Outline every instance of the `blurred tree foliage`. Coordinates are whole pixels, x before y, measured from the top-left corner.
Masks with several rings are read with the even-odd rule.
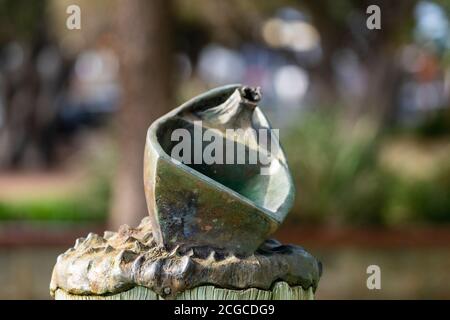
[[[340,50],[352,49],[368,72],[368,81],[369,93],[358,99],[354,99],[350,108],[352,113],[371,114],[379,119],[381,123],[387,123],[396,113],[395,102],[399,79],[401,75],[398,63],[394,57],[398,48],[412,39],[412,30],[414,26],[414,7],[419,1],[342,0],[302,1],[291,0],[267,1],[215,1],[201,0],[197,1],[179,0],[176,3],[178,26],[177,31],[179,38],[191,39],[188,35],[191,26],[208,32],[201,37],[236,48],[244,42],[258,42],[262,40],[259,28],[262,22],[273,15],[281,8],[297,8],[320,32],[321,52],[321,62],[315,66],[306,66],[315,82],[320,88],[320,104],[332,107],[339,94],[339,82],[333,69],[334,57]],[[372,4],[379,5],[382,13],[382,30],[368,30],[366,26],[366,8]],[[291,52],[285,51],[284,55],[291,56]]]
[[[44,0],[37,1],[17,0],[12,1],[10,0],[0,0],[0,43],[13,39],[18,39],[31,40],[35,33],[37,28],[42,25],[45,20],[46,1]]]

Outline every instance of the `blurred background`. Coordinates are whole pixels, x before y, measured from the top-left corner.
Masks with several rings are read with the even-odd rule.
[[[135,225],[147,214],[142,184],[142,161],[146,128],[157,118],[182,102],[210,88],[231,82],[262,87],[264,97],[261,107],[279,132],[298,188],[295,206],[276,236],[279,240],[302,245],[324,263],[324,273],[316,295],[319,299],[450,298],[450,1],[278,0],[255,1],[219,0],[90,0],[48,0],[44,1],[0,0],[0,299],[48,299],[50,275],[58,254],[72,246],[76,237],[107,229],[114,230],[121,224]],[[368,290],[366,268],[373,264],[381,267],[382,290]],[[368,30],[366,8],[373,3],[381,8],[381,30]],[[75,4],[81,8],[81,30],[66,28],[67,6]]]

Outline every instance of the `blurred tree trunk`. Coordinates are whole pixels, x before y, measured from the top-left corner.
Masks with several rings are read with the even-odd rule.
[[[119,0],[117,9],[118,21],[118,35],[121,64],[121,77],[123,89],[122,104],[118,121],[119,151],[119,161],[115,179],[109,225],[113,228],[117,228],[120,224],[136,225],[141,218],[148,214],[144,196],[143,175],[143,154],[147,128],[154,120],[165,113],[170,109],[171,78],[171,12],[170,1],[162,0],[135,0],[131,1]]]

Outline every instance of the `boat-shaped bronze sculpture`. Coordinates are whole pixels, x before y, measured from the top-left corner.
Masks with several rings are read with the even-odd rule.
[[[260,90],[239,85],[229,85],[209,91],[187,102],[154,122],[148,130],[144,160],[144,182],[149,214],[136,229],[123,225],[118,232],[106,232],[103,237],[93,234],[77,240],[75,246],[59,256],[53,272],[50,288],[53,296],[59,299],[312,299],[321,274],[321,264],[302,248],[294,245],[283,245],[277,241],[268,239],[283,221],[292,205],[295,191],[289,169],[277,135],[258,106],[261,96]]]
[[[191,100],[154,122],[148,130],[145,157],[144,182],[151,219],[157,242],[169,249],[175,245],[192,246],[204,245],[220,249],[227,249],[244,254],[253,253],[271,233],[275,231],[285,217],[292,205],[295,192],[292,180],[285,157],[276,137],[268,137],[275,134],[257,104],[262,96],[258,89],[231,85],[210,91]],[[213,142],[202,140],[209,130],[221,152],[218,163],[205,164],[203,157],[205,149]],[[179,143],[187,143],[185,150],[190,149],[190,155],[176,158],[179,154],[173,151]],[[185,130],[188,141],[176,141],[173,133],[180,129]],[[263,164],[260,160],[249,163],[250,158],[263,152],[269,161]],[[272,141],[272,145],[262,148],[258,142],[258,136],[266,134],[267,145]],[[238,161],[239,152],[243,159]]]

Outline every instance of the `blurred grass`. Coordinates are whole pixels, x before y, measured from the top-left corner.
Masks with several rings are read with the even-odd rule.
[[[108,211],[109,196],[110,190],[108,182],[100,179],[93,185],[83,191],[70,196],[48,197],[29,199],[23,199],[19,201],[0,201],[0,221],[20,220],[33,221],[50,221],[73,222],[105,221]]]
[[[25,193],[11,199],[0,199],[0,221],[60,222],[69,223],[100,222],[106,221],[109,211],[112,188],[111,183],[113,175],[115,171],[116,155],[115,145],[108,131],[101,134],[89,136],[82,149],[74,158],[75,167],[68,168],[59,179],[73,180],[69,183],[68,189],[61,192],[59,184],[52,187],[48,186],[43,195],[35,196]],[[39,187],[39,181],[32,181]]]

